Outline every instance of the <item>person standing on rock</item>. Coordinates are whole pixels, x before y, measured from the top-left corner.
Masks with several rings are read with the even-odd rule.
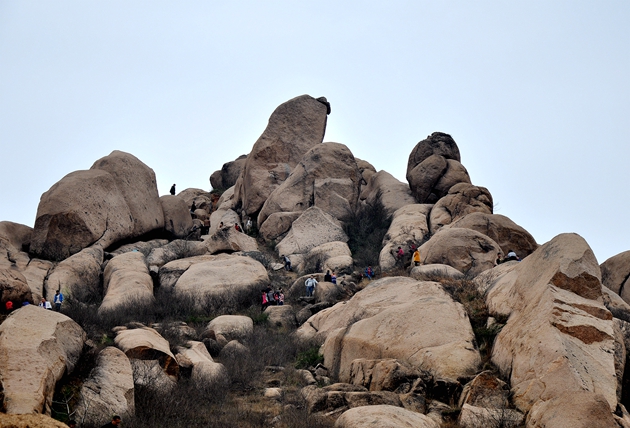
[[[312,297],[316,286],[317,286],[318,283],[312,274],[305,282],[306,290],[306,296],[308,297]]]
[[[284,293],[282,288],[281,287],[278,291],[278,294],[277,305],[284,305],[284,300],[285,298]]]
[[[64,297],[62,293],[60,293],[60,290],[57,290],[53,299],[54,307],[55,311],[60,312],[60,310]]]
[[[514,251],[510,249],[507,254],[506,259],[505,257],[504,262],[509,261],[520,261],[520,260]]]
[[[106,428],[117,427],[121,425],[122,421],[121,417],[116,415],[114,417],[113,415],[111,422],[107,424],[106,424],[101,428]]]
[[[366,267],[365,272],[364,272],[366,277],[370,280],[372,280],[374,276],[374,274],[373,270],[371,266],[367,266],[369,267]]]
[[[284,267],[286,271],[292,271],[290,259],[285,255],[281,255],[281,259],[282,258],[284,263]]]
[[[329,271],[328,269],[324,277],[324,282],[331,282],[332,277],[330,273],[330,269]]]
[[[176,191],[176,184],[173,184],[171,188],[170,189],[170,193],[171,195],[175,195]]]
[[[420,253],[418,249],[416,249],[413,253],[412,259],[415,266],[419,266],[421,261],[420,258]]]
[[[402,264],[403,262],[404,255],[404,251],[401,246],[399,246],[396,252],[396,256],[397,262],[398,263]]]
[[[337,283],[337,277],[334,271],[333,271],[331,275],[331,280],[330,282],[336,285]]]

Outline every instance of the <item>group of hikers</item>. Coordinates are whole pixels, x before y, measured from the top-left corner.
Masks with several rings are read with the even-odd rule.
[[[57,290],[53,298],[53,302],[51,305],[51,302],[42,297],[40,303],[37,305],[41,308],[49,310],[53,310],[53,309],[57,312],[61,312],[61,307],[64,300],[64,297],[60,290]],[[8,313],[12,312],[15,308],[15,303],[11,300],[7,300],[5,303],[5,312]],[[27,306],[31,304],[28,300],[24,300],[21,304],[22,307]]]
[[[282,287],[275,291],[269,286],[265,289],[261,290],[262,296],[262,306],[261,311],[263,311],[269,306],[275,305],[280,306],[284,305],[284,293]]]

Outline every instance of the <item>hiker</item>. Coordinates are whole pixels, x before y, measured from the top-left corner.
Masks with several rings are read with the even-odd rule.
[[[418,249],[416,249],[413,253],[412,259],[415,266],[419,266],[420,264],[420,253]]]
[[[122,423],[121,417],[116,415],[114,417],[113,415],[111,422],[103,426],[102,428],[106,428],[117,427]]]
[[[330,270],[327,270],[326,274],[324,276],[324,282],[331,282],[332,277],[330,273]]]
[[[53,300],[55,311],[60,312],[61,305],[64,299],[64,297],[62,293],[61,294],[59,290],[57,290],[53,299]]]
[[[52,310],[52,308],[51,303],[44,298],[42,297],[40,304],[39,302],[39,307],[42,308],[50,310]]]
[[[509,261],[520,261],[520,259],[519,259],[514,251],[510,249],[507,254],[506,258],[502,261],[504,262]]]
[[[252,231],[253,224],[251,220],[252,219],[248,219],[245,225],[245,230],[247,234],[251,233]]]
[[[269,303],[267,299],[267,293],[265,289],[261,290],[262,294],[262,303],[261,312],[263,312],[269,304]]]
[[[337,283],[337,277],[334,271],[333,270],[331,277],[331,283],[332,283],[336,285]]]
[[[176,184],[173,184],[171,188],[170,189],[170,193],[171,195],[175,195],[176,191]]]
[[[500,251],[497,255],[496,265],[499,265],[503,263],[503,259],[502,258],[503,255]]]
[[[312,297],[315,289],[318,283],[316,279],[315,279],[313,275],[312,275],[305,281],[306,291],[306,296],[308,297]]]
[[[285,296],[284,295],[283,290],[281,287],[278,291],[277,304],[281,306],[284,305],[284,300]]]
[[[276,302],[275,294],[270,286],[268,286],[266,290],[266,293],[268,305],[274,305]]]
[[[5,308],[7,313],[10,313],[13,309],[13,302],[10,300],[8,300],[5,304]]]
[[[365,268],[365,272],[364,272],[366,277],[370,280],[372,280],[374,276],[374,274],[373,270],[371,266],[369,266]]]
[[[239,232],[243,232],[238,223],[235,223],[234,226],[235,226],[235,230]]]
[[[206,217],[203,222],[202,231],[202,235],[208,235],[209,233],[210,228],[211,224],[209,219],[210,218]]]
[[[401,246],[399,246],[396,253],[397,261],[402,262],[404,255],[404,251]]]
[[[284,267],[286,271],[292,271],[291,262],[288,256],[284,255],[281,255],[281,259],[282,258],[284,263]]]

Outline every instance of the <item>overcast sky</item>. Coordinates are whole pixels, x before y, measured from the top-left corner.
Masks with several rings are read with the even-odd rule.
[[[209,176],[224,163],[249,152],[276,106],[298,95],[326,96],[332,105],[325,140],[343,143],[357,156],[405,181],[407,159],[415,144],[436,130],[451,134],[458,144],[462,159],[474,184],[488,187],[494,198],[495,212],[510,217],[543,243],[562,232],[577,232],[589,242],[600,262],[630,248],[630,230],[623,219],[630,208],[627,186],[630,134],[630,1],[618,1],[322,1],[84,1],[0,1],[0,218],[33,226],[40,195],[69,172],[89,168],[94,161],[116,149],[132,153],[156,171],[160,195],[176,182],[179,191],[189,187],[210,189]]]

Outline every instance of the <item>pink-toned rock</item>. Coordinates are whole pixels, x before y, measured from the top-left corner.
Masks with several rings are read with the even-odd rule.
[[[164,218],[159,200],[155,172],[133,155],[116,150],[106,156],[98,160],[92,165],[91,170],[102,170],[111,174],[124,199],[128,205],[133,225],[131,236],[139,236],[155,229],[161,229],[164,225]]]
[[[474,212],[480,212],[488,214],[492,214],[493,210],[493,202],[491,194],[486,188],[476,186],[466,183],[460,183],[450,188],[447,195],[437,201],[430,213],[429,224],[432,233],[436,233],[440,228],[456,220]]]
[[[534,411],[534,406],[554,413],[556,406],[547,407],[544,403],[559,399],[565,394],[571,395],[588,391],[592,396],[587,401],[594,405],[600,394],[613,411],[617,405],[616,389],[617,385],[614,360],[615,339],[611,313],[603,306],[599,267],[593,252],[582,238],[575,234],[562,234],[540,247],[523,261],[511,267],[501,268],[502,273],[492,286],[493,294],[488,293],[488,307],[500,306],[511,312],[508,321],[497,337],[493,347],[492,360],[503,374],[510,377],[514,404],[523,412]],[[538,420],[545,420],[551,415],[540,409]],[[579,413],[583,405],[577,403],[569,407]],[[508,293],[498,293],[496,288],[508,288]],[[528,426],[553,426],[549,425],[533,425],[528,422]]]
[[[475,230],[489,237],[500,246],[504,257],[511,250],[515,252],[521,259],[532,253],[538,246],[533,236],[524,229],[505,216],[496,214],[490,214],[483,212],[473,212],[462,217],[444,227],[461,228],[466,228]]]
[[[498,244],[485,235],[470,229],[456,228],[450,228],[441,230],[419,248],[422,264],[443,264],[451,266],[463,273],[475,275],[494,267],[500,250]]]
[[[49,413],[56,384],[64,374],[73,370],[81,354],[86,337],[85,333],[79,325],[66,316],[56,312],[29,305],[14,311],[0,326],[0,378],[3,394],[3,410],[7,413],[21,414],[26,413]]]
[[[272,114],[265,130],[256,142],[247,158],[241,174],[235,185],[235,198],[240,202],[244,215],[252,216],[260,210],[268,197],[288,176],[309,149],[322,142],[325,131],[327,118],[327,106],[306,94],[292,99],[280,105]]]
[[[339,220],[348,219],[356,209],[358,201],[361,176],[355,159],[350,150],[345,145],[331,142],[316,145],[309,150],[291,172],[288,178],[274,190],[265,202],[258,216],[258,224],[262,226],[270,214],[280,212],[303,212],[311,206],[316,206]]]

